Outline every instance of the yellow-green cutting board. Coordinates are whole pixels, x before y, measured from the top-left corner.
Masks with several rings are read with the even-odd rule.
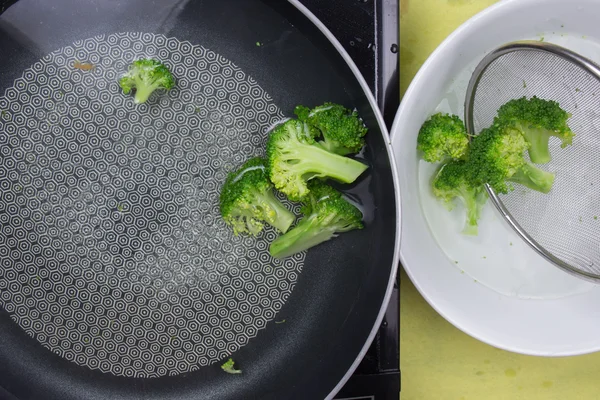
[[[480,342],[463,333],[446,321],[429,306],[416,290],[405,273],[401,270],[400,307],[400,364],[402,376],[400,399],[406,400],[600,400],[600,353],[566,358],[549,358],[526,356],[502,351]],[[400,0],[400,90],[404,93],[414,75],[428,56],[446,36],[471,16],[495,2],[495,0]]]

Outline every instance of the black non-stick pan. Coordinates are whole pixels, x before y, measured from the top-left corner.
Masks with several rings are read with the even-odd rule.
[[[399,241],[399,205],[388,139],[372,95],[341,46],[300,3],[277,0],[111,0],[23,0],[0,4],[0,193],[0,386],[3,398],[76,400],[99,399],[320,399],[333,397],[354,369],[371,342],[389,298],[395,274]],[[316,247],[280,261],[270,258],[267,245],[277,236],[269,227],[256,238],[234,235],[218,216],[218,193],[227,173],[251,156],[263,154],[268,128],[292,115],[295,105],[314,106],[331,101],[356,109],[368,128],[366,148],[358,155],[370,168],[353,185],[337,185],[364,213],[365,229],[345,233]],[[170,67],[177,81],[175,89],[155,93],[145,104],[135,105],[116,83],[131,61],[142,56],[157,58]],[[220,366],[231,357],[242,374],[228,374]]]

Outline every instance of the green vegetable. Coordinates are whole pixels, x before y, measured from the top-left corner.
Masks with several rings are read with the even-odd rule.
[[[423,123],[418,133],[417,140],[417,150],[421,151],[424,160],[428,162],[444,162],[450,159],[456,160],[464,158],[469,148],[469,142],[465,127],[462,121],[458,116],[449,114],[436,113]]]
[[[524,97],[512,100],[501,106],[493,124],[504,126],[509,126],[518,129],[524,136],[530,146],[528,150],[529,156],[533,163],[542,164],[549,162],[551,158],[548,144],[550,137],[555,136],[562,141],[562,148],[572,144],[572,140],[575,135],[566,122],[571,115],[560,107],[559,102],[541,99],[535,96],[530,99]]]
[[[328,102],[316,107],[312,109],[300,105],[295,108],[294,112],[298,117],[298,119],[320,129],[324,139],[318,142],[327,151],[341,155],[345,155],[359,152],[365,144],[364,136],[366,135],[367,129],[359,118],[358,113],[350,110],[341,105]]]
[[[265,160],[259,157],[255,157],[246,161],[239,169],[229,174],[221,190],[220,197],[220,212],[225,222],[233,228],[235,234],[246,233],[256,236],[263,228],[262,222],[266,222],[280,231],[285,233],[296,218],[275,196],[273,192],[273,186],[268,179],[266,171]]]
[[[361,211],[345,200],[337,190],[319,180],[309,181],[309,195],[304,199],[302,209],[303,217],[294,228],[273,241],[270,247],[270,254],[276,258],[283,258],[308,249],[329,240],[339,233],[363,228]]]
[[[236,369],[234,367],[234,362],[230,357],[225,363],[221,365],[222,370],[228,373],[233,374],[241,374],[242,372],[242,370]]]
[[[463,233],[469,235],[478,235],[478,221],[480,217],[482,209],[488,198],[486,190],[482,184],[476,184],[471,181],[471,176],[470,165],[464,161],[450,161],[441,168],[433,180],[433,191],[434,195],[444,201],[446,207],[450,210],[454,209],[454,200],[457,199],[463,202],[466,208],[466,221]]]
[[[128,94],[131,90],[135,89],[135,103],[143,103],[147,101],[150,96],[155,90],[160,89],[170,90],[175,84],[175,80],[168,68],[162,63],[153,59],[140,59],[135,61],[130,65],[127,73],[120,79],[119,84],[125,94]]]
[[[525,160],[524,153],[529,147],[520,131],[509,126],[494,126],[482,130],[480,134],[472,139],[468,161],[472,184],[488,184],[498,193],[507,193],[515,188],[509,183],[513,182],[521,184],[531,189],[544,193],[548,193],[553,185],[555,174],[541,170]]]
[[[352,183],[368,168],[365,164],[350,158],[329,152],[315,142],[315,138],[319,136],[319,130],[304,122],[297,120],[291,119],[272,130],[268,138],[266,151],[267,155],[268,175],[275,187],[293,200],[302,200],[309,192],[307,182],[315,178],[331,178],[344,183]]]

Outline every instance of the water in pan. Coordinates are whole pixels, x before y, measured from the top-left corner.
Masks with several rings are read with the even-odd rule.
[[[277,234],[269,227],[259,238],[235,237],[219,218],[218,195],[226,173],[252,155],[262,155],[268,127],[285,116],[253,79],[225,58],[203,47],[154,34],[122,33],[91,38],[53,52],[26,70],[0,100],[0,304],[25,331],[54,352],[78,364],[117,375],[147,377],[178,374],[217,362],[243,346],[273,319],[291,293],[303,266],[304,252],[281,262],[270,258],[267,245]],[[158,58],[171,68],[177,83],[175,89],[153,95],[147,103],[135,106],[132,95],[123,95],[116,82],[131,61],[141,56]],[[93,63],[94,69],[82,70],[74,67],[75,62]]]
[[[593,289],[595,285],[571,276],[559,270],[540,256],[523,241],[502,218],[490,202],[486,204],[481,217],[479,235],[474,238],[460,234],[464,221],[464,213],[462,204],[449,213],[430,191],[430,180],[437,166],[421,161],[419,165],[420,196],[423,211],[432,233],[441,247],[457,270],[468,275],[474,280],[474,284],[482,284],[504,295],[538,299],[557,298],[584,292]],[[472,72],[479,61],[475,59],[454,81],[437,108],[438,111],[451,112],[463,117],[463,105],[466,88]],[[568,48],[590,58],[600,63],[600,46],[597,41],[572,34],[558,34],[552,35],[543,35],[545,40]],[[532,85],[521,85],[522,93],[516,92],[516,96],[524,95],[531,96],[530,90]],[[514,196],[535,196],[521,187],[517,187]],[[557,141],[553,141],[553,153],[561,150]],[[537,36],[529,39],[541,39]]]

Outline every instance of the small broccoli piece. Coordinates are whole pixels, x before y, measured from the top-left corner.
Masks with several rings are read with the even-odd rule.
[[[259,157],[255,157],[248,160],[235,172],[229,173],[220,193],[220,212],[225,222],[233,228],[235,234],[246,233],[256,236],[263,228],[263,220],[283,233],[287,231],[295,219],[294,215],[276,198],[272,190],[273,186],[268,179],[266,172],[265,160]]]
[[[436,113],[423,123],[418,133],[417,140],[417,150],[421,150],[424,161],[431,162],[444,162],[450,159],[456,160],[464,158],[469,148],[469,139],[463,122],[458,116],[450,114]]]
[[[297,106],[294,111],[298,119],[311,125],[319,129],[323,136],[323,140],[317,142],[327,151],[341,155],[345,155],[359,152],[365,144],[364,136],[366,135],[367,129],[359,118],[358,113],[350,110],[341,105],[333,103],[327,102],[322,105],[314,108],[312,110],[304,106]]]
[[[230,357],[225,363],[221,365],[222,370],[230,374],[241,374],[243,370],[235,369],[234,365],[234,362]]]
[[[127,73],[120,79],[119,84],[125,94],[128,94],[131,90],[135,89],[135,93],[134,102],[138,104],[146,101],[155,90],[160,89],[170,90],[175,84],[175,80],[168,68],[162,63],[156,60],[150,59],[140,59],[135,61],[130,65]]]
[[[473,183],[471,179],[470,169],[471,165],[464,161],[459,161],[451,161],[444,165],[438,172],[433,181],[433,191],[434,195],[444,201],[446,207],[451,211],[454,207],[454,200],[458,199],[462,201],[466,208],[467,216],[463,233],[467,235],[478,235],[478,223],[482,209],[486,202],[488,197],[484,185]]]
[[[352,183],[368,168],[365,164],[350,158],[329,152],[316,144],[315,139],[319,134],[318,130],[304,122],[297,120],[291,119],[272,130],[268,138],[266,151],[267,155],[268,175],[275,187],[293,200],[300,200],[309,193],[307,182],[315,178],[331,178],[344,183]]]
[[[319,180],[315,180],[308,183],[310,192],[304,200],[302,209],[303,217],[294,228],[271,242],[270,253],[274,258],[284,258],[308,249],[329,240],[339,233],[363,228],[362,218],[363,216],[360,210],[345,200],[337,190]]]
[[[469,154],[469,170],[474,184],[489,184],[496,192],[505,194],[514,189],[510,182],[519,183],[531,189],[547,194],[551,189],[554,181],[555,174],[541,170],[525,160],[524,153],[530,146],[518,129],[505,126],[494,125],[489,128],[482,130],[480,134],[473,138]]]
[[[572,116],[560,107],[559,102],[541,99],[535,96],[529,100],[525,97],[509,101],[500,107],[494,123],[498,125],[505,125],[513,127],[521,131],[530,146],[528,150],[529,157],[533,163],[543,164],[552,160],[548,145],[550,137],[555,136],[562,141],[561,148],[571,144],[575,135],[566,122]]]

